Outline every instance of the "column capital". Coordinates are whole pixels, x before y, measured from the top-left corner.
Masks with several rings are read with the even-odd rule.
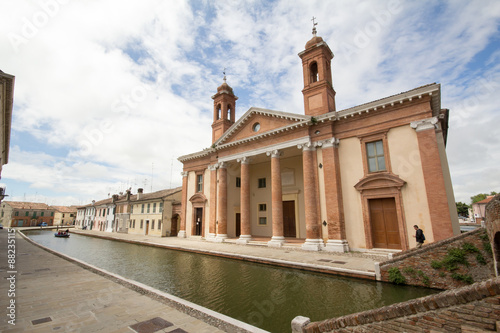
[[[220,162],[216,165],[218,165],[218,168],[222,169],[226,169],[227,167],[227,163],[225,162]]]
[[[250,163],[252,159],[250,157],[244,156],[245,157],[238,158],[237,161],[238,162],[242,164],[248,164]]]
[[[188,176],[188,172],[187,171],[183,171],[182,173],[181,171],[181,176],[183,177],[187,177]]]
[[[435,129],[438,121],[438,117],[433,117],[426,119],[420,120],[413,122],[410,123],[411,128],[413,128],[418,132],[431,129]]]
[[[340,142],[338,138],[332,137],[332,138],[322,141],[322,148],[326,148],[333,147],[337,148],[339,146],[339,142]]]
[[[316,144],[311,142],[306,142],[308,143],[305,143],[297,145],[298,150],[299,149],[302,149],[304,151],[314,151],[316,148]]]
[[[277,158],[281,156],[282,152],[279,150],[274,150],[270,151],[267,151],[266,154],[267,156],[271,156],[273,158]]]
[[[211,165],[208,166],[208,169],[211,171],[215,171],[218,167],[218,163]]]

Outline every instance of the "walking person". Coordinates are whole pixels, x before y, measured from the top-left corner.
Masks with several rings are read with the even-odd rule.
[[[415,237],[416,239],[416,248],[421,248],[425,240],[425,237],[422,230],[420,229],[419,229],[418,225],[414,225],[414,229],[416,230],[416,234],[412,237]]]

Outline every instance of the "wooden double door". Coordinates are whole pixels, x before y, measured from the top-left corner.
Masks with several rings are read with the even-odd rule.
[[[397,249],[401,249],[401,240],[395,200],[394,198],[384,198],[380,199],[369,199],[370,219],[373,248]]]

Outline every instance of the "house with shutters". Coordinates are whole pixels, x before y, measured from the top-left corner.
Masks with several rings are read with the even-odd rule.
[[[350,250],[365,251],[376,249],[406,250],[416,246],[413,225],[418,225],[424,232],[428,242],[437,241],[459,234],[457,213],[445,149],[447,136],[449,111],[441,108],[440,84],[433,83],[343,110],[336,110],[336,95],[332,79],[332,50],[313,28],[313,36],[298,55],[302,59],[304,104],[302,114],[252,107],[236,121],[235,116],[237,97],[225,79],[213,97],[212,140],[208,149],[178,157],[183,164],[182,207],[179,237],[202,237],[207,240],[221,242],[232,239],[241,244],[265,240],[269,246],[281,247],[289,241],[302,242],[303,250],[344,252]]]

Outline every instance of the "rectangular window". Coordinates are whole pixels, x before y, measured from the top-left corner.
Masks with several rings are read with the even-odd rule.
[[[41,212],[41,216],[43,217],[44,216],[44,212]]]
[[[147,206],[147,213],[150,213],[150,203],[148,203]]]
[[[17,210],[15,213],[15,216],[19,216],[19,212]]]
[[[153,213],[157,212],[156,211],[156,203],[153,203]]]
[[[155,226],[155,220],[153,219],[151,223],[151,229],[153,230]]]
[[[131,208],[130,213],[133,213],[133,209],[134,205],[131,205]]]
[[[25,213],[25,216],[29,216],[29,212],[27,210]]]
[[[265,217],[259,217],[259,225],[266,225],[267,223],[267,218]]]
[[[386,171],[384,152],[383,145],[383,140],[378,141],[372,142],[367,143],[366,146],[368,165],[369,172]]]
[[[132,221],[130,220],[129,220],[129,227],[130,229],[132,225]]]
[[[266,188],[266,178],[259,178],[258,181],[258,188]]]
[[[236,186],[237,188],[241,188],[241,179],[240,177],[236,177]]]
[[[203,190],[203,176],[202,174],[198,174],[196,177],[197,180],[196,185],[197,186],[196,188],[197,192],[202,192]]]
[[[36,218],[37,215],[35,211],[34,210],[32,217],[35,218]]]
[[[51,216],[54,216],[54,212],[51,212]]]
[[[133,223],[133,227],[135,230],[135,224],[136,220],[134,218]]]
[[[265,204],[259,204],[259,211],[267,211],[267,205]]]
[[[160,203],[159,210],[160,214],[163,210],[163,203]]]
[[[144,212],[145,205],[143,203],[142,206],[141,213],[145,213]]]
[[[140,229],[143,229],[143,220],[141,220],[140,223]]]

